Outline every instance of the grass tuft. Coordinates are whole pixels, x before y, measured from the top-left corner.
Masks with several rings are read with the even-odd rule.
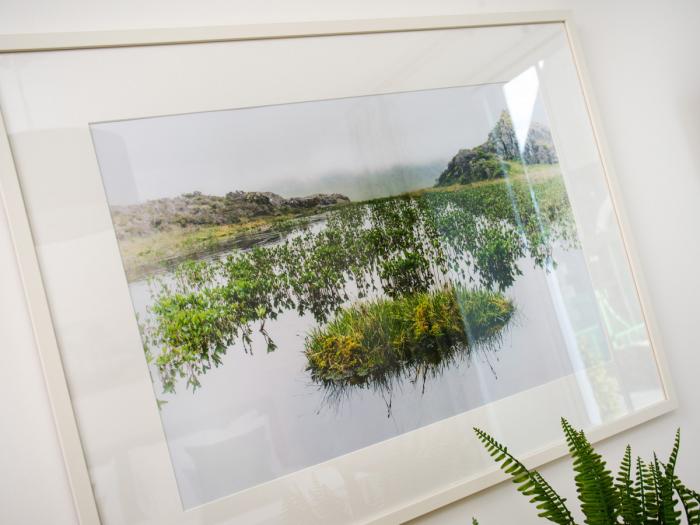
[[[389,380],[406,375],[424,378],[436,374],[445,366],[481,347],[495,346],[515,312],[513,303],[497,291],[469,290],[459,284],[434,291],[416,293],[396,298],[380,298],[354,305],[339,311],[326,326],[313,330],[306,339],[307,369],[316,383],[340,389],[359,386],[384,387]]]

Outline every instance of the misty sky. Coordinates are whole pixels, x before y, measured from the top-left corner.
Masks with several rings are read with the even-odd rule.
[[[275,191],[287,197],[313,192],[334,192],[329,175],[359,177],[392,167],[432,163],[444,164],[460,149],[482,144],[506,104],[503,84],[486,85],[369,96],[92,124],[91,132],[110,205],[131,204],[193,191],[221,195],[233,190],[256,191]],[[296,180],[304,191],[294,192]]]

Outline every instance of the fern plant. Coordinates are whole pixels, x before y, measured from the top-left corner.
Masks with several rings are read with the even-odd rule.
[[[601,455],[597,453],[582,431],[574,429],[563,417],[561,423],[573,464],[577,492],[585,525],[681,525],[683,516],[687,525],[700,525],[700,494],[686,487],[675,474],[680,442],[680,431],[676,432],[673,448],[668,461],[662,463],[655,454],[650,462],[645,462],[638,457],[633,462],[631,448],[627,446],[616,477],[607,467]],[[529,470],[502,445],[484,431],[475,427],[474,431],[489,453],[516,485],[518,491],[529,498],[539,511],[538,516],[560,525],[578,525],[566,504],[566,499],[560,496],[536,470]],[[478,525],[477,519],[472,519],[472,525]]]

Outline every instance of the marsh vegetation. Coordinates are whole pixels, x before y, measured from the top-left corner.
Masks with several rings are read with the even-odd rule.
[[[501,339],[504,328],[512,318],[515,308],[512,302],[499,293],[481,290],[473,291],[461,285],[455,285],[432,291],[414,293],[395,299],[383,298],[357,303],[341,310],[325,327],[313,329],[307,338],[305,353],[312,379],[327,388],[330,398],[338,398],[354,387],[390,388],[395,380],[409,377],[424,388],[426,380],[470,353],[482,349],[486,350],[496,348]]]
[[[388,389],[394,377],[426,378],[456,359],[468,358],[478,347],[493,347],[517,309],[504,294],[522,272],[523,259],[545,269],[555,264],[552,247],[576,245],[574,223],[561,177],[548,176],[543,168],[535,179],[517,176],[523,169],[519,163],[509,163],[509,177],[463,185],[442,186],[392,197],[344,204],[328,210],[320,220],[297,222],[272,243],[232,252],[218,258],[185,261],[173,273],[157,275],[151,279],[152,305],[142,327],[147,353],[157,367],[165,392],[172,392],[181,379],[193,390],[201,385],[201,376],[213,367],[222,364],[224,355],[236,344],[246,352],[262,350],[253,346],[253,332],[263,335],[266,351],[284,350],[285,341],[274,341],[266,327],[280,315],[289,311],[312,316],[317,326],[306,337],[305,349],[311,379],[330,392],[353,388]]]

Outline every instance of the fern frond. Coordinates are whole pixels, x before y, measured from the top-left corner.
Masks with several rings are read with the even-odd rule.
[[[564,517],[568,520],[567,523],[573,523],[573,517],[569,512],[565,504],[566,499],[561,497],[542,476],[538,471],[530,471],[531,475],[536,484],[540,487],[543,493],[545,502],[553,502],[555,508],[564,510],[566,515]],[[536,507],[540,510],[544,508],[541,504]],[[545,517],[541,514],[539,514],[540,517]]]
[[[694,491],[689,489],[682,483],[678,477],[674,475],[673,478],[673,484],[684,509],[688,525],[700,525],[700,494]]]
[[[512,480],[517,486],[517,490],[525,496],[530,497],[530,502],[536,504],[536,508],[541,511],[538,515],[559,525],[577,525],[565,503],[565,499],[560,497],[538,472],[529,470],[518,460],[508,452],[507,448],[499,443],[484,431],[474,428],[477,437],[483,443],[489,454],[506,474],[510,475]]]
[[[683,513],[675,510],[678,501],[675,497],[675,487],[674,483],[675,475],[675,468],[678,457],[680,445],[680,429],[677,429],[671,453],[668,461],[665,465],[659,461],[655,453],[653,456],[653,464],[659,491],[659,521],[667,525],[676,525],[680,524],[680,517]]]
[[[594,449],[583,433],[575,430],[566,420],[562,418],[562,426],[571,455],[574,461],[573,466],[576,473],[575,480],[581,506],[587,525],[608,525],[616,523],[616,510],[619,504],[612,474],[606,467],[606,463]]]
[[[673,473],[671,469],[671,476],[667,476],[661,466],[656,454],[654,452],[653,459],[653,467],[654,477],[657,489],[659,506],[658,513],[658,519],[660,524],[667,525],[680,525],[680,520],[681,512],[675,510],[678,500],[676,499],[673,484]]]
[[[637,456],[635,464],[635,480],[633,490],[635,499],[639,502],[641,515],[640,516],[641,522],[646,525],[648,521],[647,505],[646,500],[646,484],[644,478],[644,474],[646,466],[639,456],[638,458]]]
[[[632,478],[632,470],[631,447],[628,445],[623,456],[615,485],[618,493],[619,513],[624,525],[645,525],[642,520],[641,503],[636,495]]]
[[[642,522],[646,525],[653,525],[658,523],[658,501],[656,487],[652,471],[646,463],[638,457],[636,464],[636,472],[635,493],[640,500],[642,505]]]
[[[667,475],[670,470],[671,477],[673,477],[673,471],[674,473],[679,452],[680,444],[680,428],[678,428],[675,435],[673,448],[668,461],[665,468]]]

